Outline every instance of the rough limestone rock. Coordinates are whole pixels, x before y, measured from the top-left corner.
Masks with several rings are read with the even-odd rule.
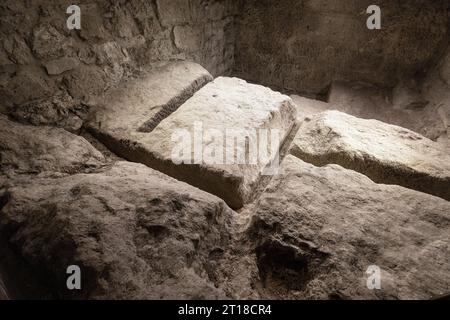
[[[27,125],[23,125],[9,120],[4,116],[0,116],[0,173],[13,173],[32,174],[45,172],[73,173],[83,171],[90,171],[101,166],[105,160],[102,154],[83,138],[59,128],[45,127],[38,127]]]
[[[238,7],[234,75],[253,82],[290,91],[312,94],[321,94],[326,92],[331,82],[338,79],[353,82],[377,84],[382,87],[394,87],[398,79],[412,78],[434,62],[436,55],[448,46],[448,1],[439,1],[420,0],[397,2],[389,0],[382,0],[375,2],[382,10],[382,30],[374,32],[366,27],[367,17],[366,10],[371,5],[375,4],[373,0],[302,0],[284,0],[274,1],[246,0]]]
[[[98,135],[103,135],[107,138],[121,140],[133,140],[145,136],[144,132],[150,132],[159,122],[170,114],[208,82],[212,80],[212,76],[200,65],[190,62],[174,62],[149,71],[138,78],[130,81],[109,92],[97,102],[98,106],[91,127]]]
[[[422,90],[424,98],[430,102],[429,107],[428,108],[435,111],[435,115],[438,116],[440,125],[435,123],[429,124],[425,124],[427,131],[435,132],[434,137],[439,136],[436,140],[445,146],[450,150],[450,47],[436,67],[428,75],[423,85]]]
[[[318,100],[308,98],[297,95],[291,95],[291,99],[292,99],[297,108],[297,114],[300,121],[303,121],[305,117],[309,117],[315,114],[323,112],[330,109],[332,105],[328,103]]]
[[[428,299],[450,292],[450,206],[450,202],[433,196],[398,186],[376,184],[363,175],[336,165],[316,167],[290,155],[283,162],[282,173],[274,178],[257,204],[248,237],[259,240],[256,247],[260,275],[267,297],[321,299]],[[370,274],[365,274],[369,266],[378,266],[381,270],[381,290],[369,290],[366,283]]]
[[[221,289],[215,287],[209,276],[215,259],[219,259],[229,240],[229,222],[234,213],[218,198],[164,175],[141,164],[119,162],[105,171],[93,174],[79,174],[58,179],[43,179],[35,180],[7,189],[8,200],[0,212],[0,231],[34,271],[36,276],[44,283],[54,298],[163,299],[212,299],[225,297]],[[78,265],[81,270],[81,290],[68,290],[66,286],[67,275],[66,270],[69,265]]]
[[[191,13],[189,7],[190,4],[188,2],[181,0],[163,1],[165,0],[157,0],[156,2],[158,10],[160,16],[161,24],[165,27],[172,25],[181,24],[185,24],[191,19],[190,15]]]
[[[275,144],[271,145],[277,147],[264,153],[263,148],[253,148],[252,156],[258,156],[257,151],[267,158],[253,162],[245,158],[246,152],[250,153],[244,138],[248,138],[248,145],[254,145],[260,135],[261,142],[267,132],[259,134],[258,129],[277,129],[280,144],[284,141],[296,122],[296,110],[290,98],[264,87],[250,84],[240,79],[220,77],[205,86],[175,112],[165,119],[150,134],[132,132],[128,135],[100,135],[100,139],[118,154],[129,160],[142,163],[218,196],[223,199],[233,208],[239,208],[250,199],[262,176],[263,171],[275,158],[279,148]],[[187,146],[189,150],[183,149],[185,153],[176,151],[179,145]],[[131,131],[125,124],[129,123],[125,120],[123,125],[125,134]],[[231,148],[226,149],[227,141],[236,142]],[[210,155],[218,157],[210,160]],[[232,137],[226,140],[225,134]],[[236,141],[232,134],[236,133]],[[183,133],[182,137],[177,135]]]
[[[392,90],[368,85],[362,85],[358,83],[338,82],[333,82],[330,88],[329,95],[329,101],[330,109],[337,110],[364,119],[374,119],[391,124],[406,128],[416,132],[434,141],[444,134],[446,129],[440,118],[438,109],[446,104],[444,101],[436,101],[436,104],[430,103],[434,98],[421,94],[422,90],[416,80],[409,80],[401,83]],[[431,87],[433,91],[439,87],[439,84],[431,82]],[[449,90],[438,90],[440,96],[445,97],[445,92]]]
[[[293,142],[291,153],[304,161],[321,166],[332,163],[363,173],[376,182],[388,184],[396,184],[438,196],[450,201],[450,154],[438,144],[412,131],[375,120],[364,120],[336,111],[329,111],[315,116],[309,121],[304,121]]]
[[[56,95],[50,99],[38,100],[33,100],[32,102],[9,108],[8,113],[15,120],[23,123],[27,123],[35,125],[44,125],[61,127],[71,132],[78,132],[81,128],[83,124],[83,120],[86,116],[88,112],[88,107],[76,101],[68,94]]]
[[[0,300],[7,300],[9,299],[8,294],[6,290],[6,288],[2,280],[1,275],[0,276]]]
[[[64,72],[71,70],[75,68],[79,65],[79,61],[73,58],[61,58],[59,59],[53,60],[48,62],[44,65],[48,74],[51,75],[58,75]]]

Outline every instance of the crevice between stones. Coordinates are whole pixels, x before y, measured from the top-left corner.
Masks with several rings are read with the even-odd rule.
[[[189,99],[199,90],[207,84],[210,80],[208,76],[203,76],[197,79],[196,79],[194,83],[187,88],[183,90],[180,94],[172,98],[163,106],[157,107],[161,109],[161,110],[155,114],[152,118],[143,124],[138,130],[138,132],[149,133],[154,130],[159,123],[168,117],[180,107]]]

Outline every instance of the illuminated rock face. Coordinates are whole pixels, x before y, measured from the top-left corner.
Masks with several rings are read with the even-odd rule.
[[[115,100],[115,92],[111,103],[105,103],[105,108],[98,112],[91,126],[92,130],[96,136],[119,155],[131,161],[140,162],[176,178],[189,183],[222,198],[233,208],[239,208],[251,199],[254,192],[261,182],[263,171],[276,158],[279,148],[296,124],[296,110],[290,98],[261,86],[249,84],[242,80],[235,78],[220,77],[200,89],[199,83],[203,84],[208,78],[204,72],[183,73],[184,63],[169,67],[171,71],[167,76],[167,71],[155,72],[148,78],[142,78],[129,85],[130,89],[118,90],[125,93]],[[164,103],[175,100],[187,92],[194,95],[171,113],[167,112],[159,119],[160,123],[153,129],[154,124],[158,122],[150,118],[165,108]],[[267,158],[260,161],[258,143],[258,136],[273,134],[277,135],[278,145],[267,152]],[[207,133],[211,128],[219,132],[218,136],[213,139],[217,147],[216,151],[224,154],[216,161],[207,161],[206,156],[208,140]],[[188,159],[187,163],[177,163],[174,154],[177,140],[181,138],[190,146],[183,157]],[[257,162],[252,162],[245,156],[251,152],[256,158]],[[231,150],[227,150],[227,139],[232,142]],[[146,88],[135,93],[134,87]],[[178,86],[180,76],[183,80],[182,86]],[[146,130],[150,119],[152,129]],[[154,90],[155,82],[161,90]],[[243,154],[243,162],[237,159]],[[257,146],[250,151],[249,145]],[[179,138],[178,133],[187,133]],[[203,70],[198,65],[196,70]],[[160,103],[152,102],[160,99]],[[197,125],[199,132],[195,133]],[[262,129],[267,132],[258,132]],[[195,89],[200,90],[194,94]]]
[[[215,287],[209,276],[214,272],[215,259],[220,259],[220,254],[228,245],[230,238],[230,223],[234,213],[218,198],[162,174],[143,165],[125,162],[118,162],[112,167],[93,174],[78,174],[57,179],[41,179],[27,180],[8,189],[8,200],[2,209],[0,220],[0,232],[19,253],[33,270],[40,270],[41,282],[53,285],[48,290],[52,298],[155,299],[178,299],[225,298],[224,293]],[[78,265],[81,270],[82,290],[68,291],[66,284],[67,275],[66,270],[69,265]],[[215,258],[211,258],[211,252],[216,252]]]
[[[80,5],[82,30],[70,31],[66,29],[66,6],[59,1],[4,0],[0,2],[0,250],[0,299],[92,298],[129,299],[304,298],[309,299],[370,298],[430,298],[450,292],[449,185],[449,154],[427,138],[450,147],[450,55],[448,49],[448,0],[380,1],[382,30],[367,30],[365,13],[372,0],[174,0],[92,1]],[[279,146],[249,151],[264,133],[260,130],[277,131]],[[72,265],[80,266],[82,291],[69,290],[67,268]],[[367,270],[380,270],[380,289],[369,290]],[[279,151],[281,168],[263,171]],[[333,112],[314,116],[332,108],[359,118]],[[292,94],[293,99],[273,91],[279,89]],[[408,129],[357,118],[375,119]],[[291,128],[301,120],[300,132]],[[291,146],[292,155],[282,157]]]
[[[344,167],[363,173],[376,182],[387,184],[395,184],[438,196],[445,199],[450,200],[450,157],[447,151],[438,144],[412,131],[375,120],[364,120],[336,111],[328,111],[312,117],[303,123],[294,140],[291,153],[299,158],[318,166],[329,164],[338,164]]]
[[[154,131],[138,142],[145,148],[144,154],[138,156],[137,160],[168,174],[218,196],[222,198],[233,208],[239,208],[251,200],[252,196],[262,179],[263,171],[275,158],[284,141],[296,124],[296,110],[290,98],[265,87],[251,84],[236,78],[219,77],[200,90],[174,113],[159,124]],[[188,150],[187,163],[173,165],[173,134],[185,129],[189,142],[194,144],[193,148]],[[259,139],[273,133],[277,136],[279,145],[272,145],[266,159],[261,160],[259,152],[263,152],[257,145]],[[206,160],[207,147],[209,143],[217,144],[216,152],[221,152],[224,156],[219,156],[216,163]],[[207,136],[210,128],[220,133],[211,142]],[[202,126],[202,132],[195,133],[195,124]],[[252,162],[248,159],[254,156],[258,157],[256,162]],[[197,134],[202,141],[194,142]],[[150,155],[148,159],[144,158],[146,152]],[[251,151],[249,145],[257,146]],[[202,150],[195,150],[199,146],[203,146]],[[246,153],[252,153],[246,160]],[[242,163],[237,159],[242,155]],[[266,128],[267,132],[261,132],[261,130]],[[200,160],[195,154],[200,154]]]
[[[108,116],[107,109],[100,109],[91,129],[102,139],[109,134],[115,139],[103,140],[114,151],[142,164],[106,159],[83,138],[57,128],[26,126],[1,117],[0,234],[6,241],[1,242],[14,250],[35,281],[38,294],[27,292],[29,297],[43,296],[49,298],[166,299],[220,298],[429,299],[448,292],[450,281],[449,221],[450,201],[399,186],[378,184],[368,178],[372,173],[383,179],[387,173],[404,170],[403,180],[390,182],[394,184],[405,183],[417,171],[434,183],[430,190],[446,190],[446,184],[436,187],[446,158],[437,144],[409,130],[371,120],[363,120],[334,111],[297,119],[296,108],[301,112],[303,103],[314,103],[300,98],[296,107],[288,97],[261,86],[249,84],[241,79],[221,77],[205,85],[151,131],[141,130],[147,122],[144,103],[123,113],[123,122],[120,116]],[[281,159],[281,168],[271,178],[270,184],[259,184],[262,166],[173,163],[172,132],[183,128],[193,140],[196,121],[205,128],[277,128],[284,138],[296,121],[304,119],[291,145],[291,155]],[[68,291],[66,268],[71,265],[79,265],[84,285],[81,291]],[[381,290],[372,290],[367,287],[370,267],[380,271]],[[7,274],[8,284],[23,281],[22,270]],[[237,213],[226,205],[240,207],[254,193],[260,197]],[[337,165],[346,155],[350,160],[340,165],[356,165],[350,170]],[[119,113],[121,100],[111,97],[110,103],[120,103],[110,111]],[[173,86],[168,97],[185,89]],[[202,135],[201,146],[211,142]],[[188,184],[174,179],[168,175],[187,180]],[[200,184],[207,192],[196,189]]]
[[[336,165],[316,167],[290,155],[284,159],[281,174],[274,178],[256,204],[248,236],[256,241],[255,247],[260,275],[264,288],[263,295],[303,299],[428,299],[447,293],[450,287],[450,253],[449,240],[450,202],[433,196],[397,186],[376,184],[363,175]],[[371,290],[367,287],[368,267],[374,265],[381,269],[381,290]]]

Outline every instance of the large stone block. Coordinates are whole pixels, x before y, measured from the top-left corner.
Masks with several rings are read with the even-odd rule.
[[[375,120],[365,120],[335,111],[329,111],[318,115],[303,123],[294,140],[291,150],[292,154],[303,160],[319,166],[333,163],[363,173],[376,182],[387,184],[395,184],[441,197],[450,201],[450,156],[447,151],[438,144],[410,130]]]
[[[376,184],[363,175],[336,165],[316,167],[290,155],[285,158],[280,175],[274,177],[257,204],[248,236],[257,243],[255,247],[260,275],[263,285],[263,297],[305,299],[430,299],[450,292],[450,202],[424,193],[397,186]],[[376,284],[376,275],[380,276],[380,289],[371,290],[369,285]]]
[[[2,103],[7,107],[14,107],[34,100],[47,99],[59,91],[51,79],[47,79],[44,71],[37,66],[31,65],[27,65],[8,75],[8,72],[3,73],[0,83],[0,94],[2,98]]]
[[[129,126],[129,119],[115,119],[122,122],[122,137],[118,136],[113,132],[102,129],[104,141],[117,153],[131,161],[140,162],[222,198],[233,208],[238,208],[251,199],[253,193],[261,181],[265,169],[276,159],[279,148],[296,123],[296,110],[290,98],[264,87],[250,84],[240,79],[221,77],[206,85],[176,111],[164,120],[150,133],[135,132],[137,125]],[[264,138],[275,133],[278,145],[274,139],[270,147],[264,143]],[[178,153],[178,149],[186,151]],[[267,132],[259,131],[266,128]],[[264,144],[260,149],[258,144]]]
[[[214,271],[214,266],[230,240],[229,227],[233,212],[218,198],[164,175],[141,164],[119,162],[104,171],[93,174],[79,174],[57,179],[40,179],[28,180],[6,190],[7,196],[0,212],[0,232],[16,250],[33,271],[36,279],[47,288],[46,294],[53,298],[114,299],[208,299],[225,298],[223,291],[210,279],[209,274]],[[72,265],[79,266],[81,273],[81,290],[67,290],[67,268]],[[13,280],[20,283],[21,278],[17,276]]]

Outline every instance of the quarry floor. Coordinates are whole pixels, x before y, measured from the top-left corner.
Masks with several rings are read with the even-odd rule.
[[[433,125],[423,126],[426,112],[420,98],[408,103],[409,109],[397,107],[380,90],[337,83],[331,90],[327,103],[294,95],[290,97],[236,78],[220,77],[215,79],[197,64],[183,62],[161,67],[109,91],[93,105],[93,112],[78,135],[61,128],[23,124],[5,116],[0,117],[1,161],[0,190],[2,246],[3,253],[0,262],[0,298],[173,299],[430,299],[450,292],[450,157],[446,136]],[[277,130],[281,135],[281,144],[265,160],[254,164],[222,163],[173,164],[172,133],[178,128],[192,134],[195,121],[200,121],[208,128],[251,128]],[[83,286],[79,291],[67,288],[67,268],[72,265],[80,266]],[[280,169],[275,174],[262,174],[278,156]],[[249,144],[257,138],[249,132]],[[372,287],[381,280],[381,287]]]

